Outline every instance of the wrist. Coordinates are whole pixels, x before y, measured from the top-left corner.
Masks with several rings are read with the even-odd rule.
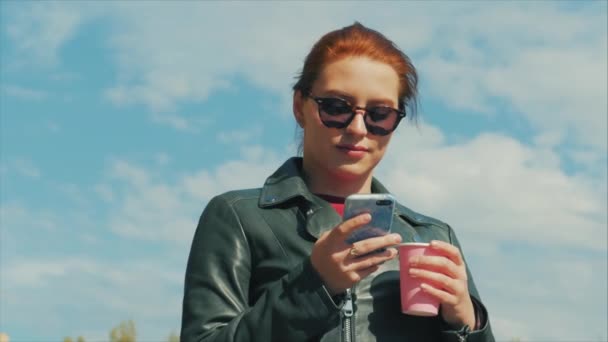
[[[474,307],[472,302],[469,296],[469,300],[460,307],[449,308],[441,306],[441,316],[444,322],[454,330],[458,330],[466,325],[472,330],[475,328],[476,320]]]

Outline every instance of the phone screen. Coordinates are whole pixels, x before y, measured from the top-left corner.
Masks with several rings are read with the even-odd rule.
[[[352,243],[373,237],[385,235],[390,232],[393,219],[393,215],[395,204],[395,200],[391,194],[355,194],[346,198],[343,220],[346,220],[363,213],[369,213],[371,216],[371,221],[367,224],[354,231],[345,241],[349,243]]]

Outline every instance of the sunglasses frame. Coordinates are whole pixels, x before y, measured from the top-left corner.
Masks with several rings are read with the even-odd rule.
[[[356,110],[360,109],[364,111],[364,119],[369,113],[368,109],[369,108],[351,105],[347,100],[335,96],[325,97],[319,97],[315,96],[310,92],[303,92],[302,94],[310,98],[317,103],[318,113],[322,123],[327,127],[341,129],[348,127],[356,115]],[[351,107],[350,118],[344,122],[333,122],[335,121],[328,122],[324,121],[321,114],[323,102],[329,99],[337,99],[342,101]],[[396,112],[398,116],[393,127],[389,130],[369,124],[366,120],[363,121],[368,132],[374,135],[385,136],[390,134],[395,131],[402,119],[406,117],[406,111],[383,105],[382,107],[388,108]]]

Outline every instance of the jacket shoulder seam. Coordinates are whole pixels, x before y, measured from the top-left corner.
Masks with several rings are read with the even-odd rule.
[[[451,231],[451,227],[446,223],[442,221],[429,216],[424,215],[414,211],[408,208],[401,204],[397,204],[401,208],[400,216],[404,216],[420,225],[435,226],[444,230]]]

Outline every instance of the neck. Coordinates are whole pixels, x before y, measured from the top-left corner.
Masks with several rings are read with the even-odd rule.
[[[310,191],[313,193],[330,195],[345,198],[352,194],[363,193],[371,193],[372,172],[364,175],[347,175],[337,172],[333,173],[327,172],[327,170],[315,168],[314,166],[308,165],[304,160],[303,167],[304,178]]]

